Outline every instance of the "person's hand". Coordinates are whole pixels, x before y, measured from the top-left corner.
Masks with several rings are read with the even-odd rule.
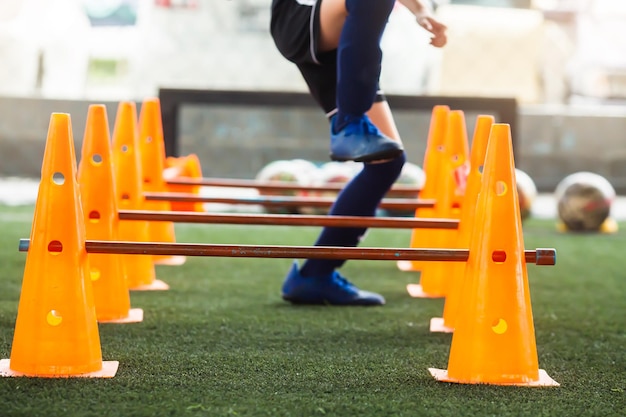
[[[443,47],[447,42],[447,38],[446,33],[447,27],[443,24],[430,15],[425,13],[416,17],[418,24],[433,35],[431,38],[430,44],[436,47]]]

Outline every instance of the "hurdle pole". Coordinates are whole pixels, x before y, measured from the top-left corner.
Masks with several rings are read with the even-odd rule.
[[[427,248],[421,249],[317,246],[243,245],[231,245],[185,243],[138,242],[87,240],[85,246],[87,253],[137,255],[162,255],[212,257],[274,258],[288,258],[360,260],[411,260],[430,261],[467,262],[469,255],[469,249],[443,249]],[[541,265],[554,265],[556,261],[556,250],[549,248],[541,248],[534,250],[525,250],[524,254],[526,262]],[[51,241],[48,245],[48,250],[53,253],[58,253],[63,251],[62,243],[58,241]],[[30,239],[19,239],[19,251],[26,252],[30,245]],[[494,254],[494,258],[501,255]]]
[[[272,192],[281,192],[303,190],[310,192],[340,192],[345,186],[345,184],[306,185],[301,185],[295,182],[249,180],[243,179],[217,178],[206,177],[204,178],[180,178],[172,179],[165,181],[169,185],[196,186],[218,187],[241,188],[255,189],[259,191]],[[394,185],[387,194],[389,196],[404,197],[411,198],[417,196],[421,189],[415,186],[401,185]]]
[[[216,197],[200,196],[189,193],[157,192],[147,192],[143,194],[146,200],[155,201],[161,201],[199,203],[211,203],[253,205],[260,205],[266,207],[329,207],[335,202],[336,198],[294,197],[281,196],[271,197]],[[383,199],[379,206],[380,209],[401,210],[414,210],[420,208],[432,208],[435,204],[435,200],[414,199]]]
[[[293,226],[354,227],[379,228],[414,229],[420,228],[427,229],[458,229],[459,219],[396,218],[392,217],[345,216],[303,215],[259,214],[232,214],[162,211],[134,210],[118,210],[118,216],[119,220],[150,221],[157,221],[181,223],[227,224]]]

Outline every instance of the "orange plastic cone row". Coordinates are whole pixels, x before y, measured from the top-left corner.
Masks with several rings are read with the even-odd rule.
[[[493,124],[485,160],[483,178],[475,212],[476,222],[482,226],[472,234],[462,293],[468,298],[460,306],[452,339],[447,370],[429,369],[432,375],[440,381],[473,384],[515,385],[526,386],[558,386],[543,370],[539,370],[523,240],[521,218],[516,185],[510,127],[506,124]]]
[[[434,107],[431,116],[426,150],[424,158],[423,167],[426,179],[424,185],[419,194],[419,199],[437,199],[439,192],[439,168],[443,162],[445,155],[443,154],[450,110],[448,106],[439,105]],[[431,229],[414,229],[411,235],[410,248],[416,248],[429,247],[432,240],[432,236],[437,233],[437,230]],[[407,271],[420,271],[426,263],[418,261],[400,261],[396,264],[400,270]],[[415,215],[417,217],[431,218],[435,216],[435,212],[434,208],[421,208],[416,210]],[[420,285],[416,284],[410,284],[407,288],[410,293]]]
[[[177,179],[202,179],[202,172],[200,162],[196,154],[188,154],[190,155],[179,157],[166,157],[166,168],[163,175],[166,181]],[[192,202],[171,202],[171,207],[173,211],[181,211],[204,212],[204,208],[202,203]],[[200,195],[201,186],[194,186],[171,184],[167,184],[167,191],[177,193],[191,193],[196,195]]]
[[[85,248],[85,231],[79,189],[76,179],[77,168],[69,114],[54,113],[51,117],[42,168],[42,176],[36,203],[30,239],[30,247],[27,254],[10,359],[0,360],[0,376],[60,377],[113,377],[119,365],[117,361],[103,362],[91,282],[89,278],[88,260]]]
[[[141,160],[140,166],[144,192],[166,192],[166,187],[163,175],[165,160],[165,148],[159,98],[148,98],[143,101],[139,119],[139,152]],[[176,242],[174,222],[155,222],[148,222],[149,235],[150,241],[161,242]],[[153,259],[156,264],[169,265],[183,265],[187,259],[183,256],[167,256],[154,256]],[[171,211],[171,204],[166,201],[153,201],[143,200],[144,209],[154,211]]]
[[[464,193],[468,166],[468,141],[464,113],[458,110],[449,111],[445,142],[442,151],[443,158],[440,162],[437,183],[437,194],[432,217],[439,218],[461,218],[461,204]],[[413,285],[408,288],[411,296],[429,298],[446,296],[450,280],[447,270],[451,263],[441,262],[424,262],[421,268],[420,282],[418,286]],[[441,248],[448,248],[457,247],[458,230],[442,230],[432,229],[428,236],[429,240],[424,247]]]
[[[493,116],[485,115],[479,115],[477,120],[473,137],[469,170],[464,198],[462,204],[463,209],[461,213],[455,247],[462,248],[469,248],[471,235],[475,229],[480,233],[481,227],[474,221],[476,204],[482,181],[482,171],[490,133],[494,120]],[[430,328],[431,332],[452,332],[454,328],[454,322],[459,304],[462,298],[462,284],[464,279],[466,263],[461,262],[446,263],[445,272],[449,277],[450,285],[446,295],[443,313],[443,317],[431,318]]]
[[[120,102],[118,106],[113,135],[113,159],[115,186],[117,194],[118,208],[122,210],[140,210],[143,206],[143,193],[139,167],[140,163],[138,148],[137,115],[135,102]],[[138,255],[124,255],[128,288],[132,290],[164,290],[169,288],[167,284],[155,278],[155,268],[151,256]],[[127,241],[149,242],[149,237],[148,221],[119,221],[119,239]]]
[[[111,154],[110,135],[105,105],[91,105],[88,110],[85,133],[83,142],[81,159],[78,170],[78,177],[87,239],[115,241],[119,240],[119,223]],[[131,309],[129,292],[127,284],[122,255],[88,254],[90,276],[93,286],[97,318],[99,322],[125,323],[142,322],[144,312],[140,309]]]

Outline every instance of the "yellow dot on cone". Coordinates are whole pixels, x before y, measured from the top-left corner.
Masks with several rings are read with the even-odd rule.
[[[498,320],[495,325],[492,326],[492,330],[497,334],[502,334],[506,332],[508,328],[507,322],[506,321],[502,319],[498,319]]]
[[[101,274],[100,270],[99,270],[95,268],[91,268],[90,271],[90,277],[92,281],[96,281],[100,278]]]
[[[47,319],[48,324],[52,326],[57,326],[61,324],[62,320],[62,316],[58,314],[59,313],[55,310],[51,310],[47,315],[46,319]]]

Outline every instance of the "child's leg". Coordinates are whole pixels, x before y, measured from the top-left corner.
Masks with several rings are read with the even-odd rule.
[[[380,41],[389,17],[396,0],[322,0],[320,7],[320,31],[319,48],[322,52],[338,48],[338,78],[337,82],[338,124],[337,128],[341,129],[347,118],[362,115],[371,107],[375,97],[381,68],[382,53],[380,47]]]
[[[367,114],[371,120],[383,134],[392,139],[401,142],[401,138],[396,126],[391,110],[387,101],[383,100],[384,101],[375,102],[367,113]]]
[[[406,158],[404,154],[388,163],[374,164],[365,164],[362,172],[358,175],[359,179],[348,184],[338,197],[332,209],[330,214],[341,215],[374,215],[377,207],[384,196],[400,174]],[[341,228],[329,228],[323,229],[315,245],[320,246],[356,246],[365,232],[365,229]],[[384,134],[397,141],[401,141],[391,110],[387,101],[375,102],[367,114],[371,119]],[[306,261],[301,270],[302,276],[325,276],[334,269],[342,265],[345,261],[312,259]],[[373,175],[373,182],[377,185],[376,190],[370,189],[370,179]],[[383,175],[378,176],[377,165],[381,165],[379,168]]]
[[[374,216],[381,200],[398,177],[406,159],[404,153],[394,159],[386,162],[365,164],[361,172],[350,181],[341,192],[330,211],[329,215]],[[339,246],[352,247],[356,246],[366,232],[366,228],[351,228],[325,227],[318,238],[315,246]],[[327,276],[343,264],[344,260],[311,259],[306,261],[301,270],[302,276],[319,277]]]
[[[334,50],[338,48],[341,34],[348,13],[346,7],[346,0],[321,0],[319,5],[320,9],[320,20],[319,24],[320,28],[318,43],[319,52],[326,52]]]
[[[295,261],[282,286],[282,295],[284,299],[293,303],[351,305],[381,305],[385,303],[384,297],[376,293],[360,290],[341,277],[336,269],[346,261],[315,259],[308,259],[300,269]],[[365,164],[363,169],[341,192],[331,210],[331,214],[340,215],[374,215],[379,202],[398,177],[405,161],[404,152],[395,159],[383,162]],[[328,227],[323,229],[316,242],[317,246],[356,246],[362,238],[367,229],[361,228],[332,228]],[[384,132],[395,140],[400,140],[395,124],[387,102],[376,102],[368,113],[372,120],[376,121]]]
[[[353,119],[361,116],[371,108],[375,98],[381,70],[382,52],[380,48],[380,42],[394,4],[396,0],[346,0],[346,9],[348,13],[340,36],[338,48],[338,65],[337,98],[338,109],[336,129],[340,130]]]
[[[331,121],[331,159],[340,161],[349,160],[368,162],[394,158],[402,152],[402,146],[378,130],[365,114],[372,106],[376,99],[381,68],[382,53],[380,47],[380,40],[396,0],[320,0],[318,49],[321,53],[336,46],[336,97],[337,111]]]

